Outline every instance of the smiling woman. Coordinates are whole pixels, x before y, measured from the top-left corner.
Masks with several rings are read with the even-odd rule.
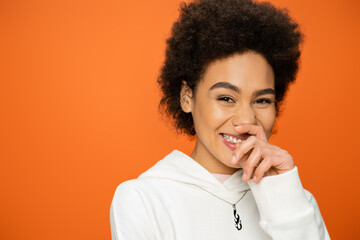
[[[303,189],[293,158],[288,152],[268,142],[281,104],[289,84],[294,81],[298,67],[302,37],[297,24],[290,18],[285,10],[278,9],[268,3],[260,3],[249,0],[199,0],[182,6],[179,19],[174,24],[171,37],[167,41],[166,58],[158,80],[163,94],[160,105],[174,120],[174,126],[179,131],[196,137],[196,144],[190,156],[175,150],[136,179],[121,183],[115,193],[110,211],[112,235],[113,239],[285,239],[317,240],[330,239],[315,199],[310,193]]]
[[[181,92],[181,103],[183,111],[187,113],[191,113],[194,120],[194,126],[196,130],[196,145],[191,157],[210,172],[215,173],[232,174],[238,169],[237,162],[231,161],[233,152],[236,148],[236,141],[240,147],[242,139],[244,142],[249,135],[249,133],[236,131],[236,127],[245,124],[257,126],[261,126],[264,130],[267,139],[270,137],[275,120],[275,102],[274,75],[271,67],[263,56],[255,52],[248,52],[241,54],[236,54],[220,60],[215,61],[208,66],[202,80],[198,84],[194,94],[184,81]]]

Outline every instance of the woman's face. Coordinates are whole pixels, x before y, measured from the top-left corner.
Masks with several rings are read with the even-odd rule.
[[[193,117],[194,125],[197,134],[196,137],[197,142],[191,157],[210,172],[215,173],[232,174],[237,170],[231,163],[231,157],[236,146],[234,140],[241,138],[246,139],[247,135],[242,135],[235,131],[235,127],[242,124],[249,124],[258,125],[263,127],[267,138],[270,137],[275,120],[276,113],[275,108],[274,74],[272,68],[263,56],[255,52],[250,51],[242,54],[236,54],[224,59],[218,60],[210,64],[206,70],[202,79],[200,80],[194,93],[184,84],[181,92],[182,96],[182,107],[185,112],[191,112]]]

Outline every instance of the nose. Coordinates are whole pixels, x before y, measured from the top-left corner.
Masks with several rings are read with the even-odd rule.
[[[256,125],[257,122],[256,115],[253,108],[250,106],[244,105],[242,105],[234,109],[232,120],[232,124],[235,126],[237,126],[243,124],[251,124]]]

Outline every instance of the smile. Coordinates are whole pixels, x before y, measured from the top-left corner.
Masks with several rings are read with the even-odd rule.
[[[237,138],[233,136],[230,136],[226,134],[223,133],[221,134],[225,140],[231,143],[235,144],[239,142],[243,142],[244,140]]]

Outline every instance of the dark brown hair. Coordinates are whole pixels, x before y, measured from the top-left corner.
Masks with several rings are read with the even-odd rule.
[[[276,117],[280,111],[280,104],[283,100],[289,84],[295,80],[298,69],[300,54],[300,46],[303,40],[303,36],[298,25],[288,14],[287,9],[280,9],[267,2],[257,2],[250,0],[196,0],[188,4],[182,3],[180,7],[180,14],[178,19],[173,25],[170,36],[166,42],[167,46],[165,60],[158,79],[163,94],[159,106],[167,115],[173,119],[173,123],[178,132],[195,135],[192,114],[183,112],[180,106],[180,94],[181,84],[183,80],[194,90],[207,67],[210,63],[218,59],[225,58],[236,53],[243,53],[250,50],[257,52],[263,55],[272,67],[275,75],[276,107]]]

